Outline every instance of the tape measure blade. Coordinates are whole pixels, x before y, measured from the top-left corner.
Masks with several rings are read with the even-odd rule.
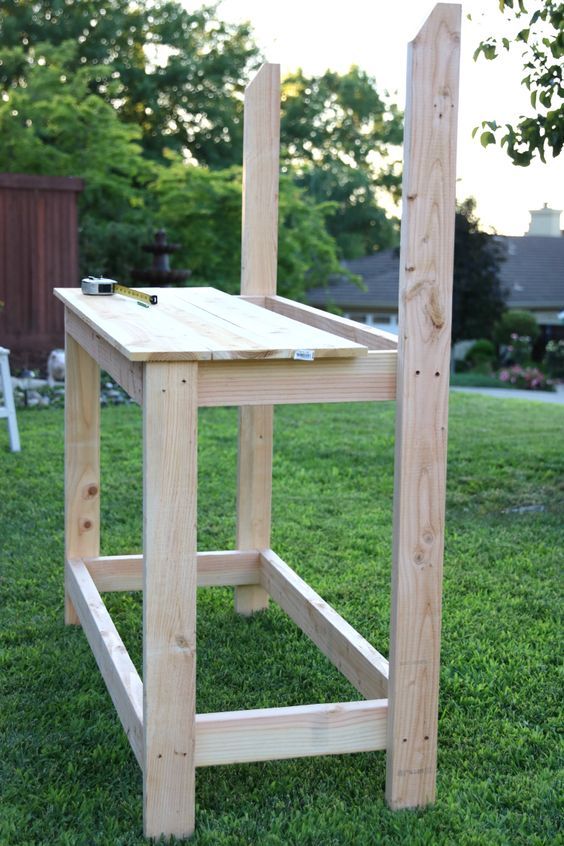
[[[119,284],[114,285],[114,292],[119,293],[125,296],[128,296],[142,302],[149,304],[157,304],[157,297],[154,295],[150,295],[132,288],[127,287]]]

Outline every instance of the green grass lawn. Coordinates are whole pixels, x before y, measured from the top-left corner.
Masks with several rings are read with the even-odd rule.
[[[466,372],[451,374],[450,382],[452,386],[469,387],[486,387],[512,389],[516,387],[508,382],[503,382],[494,375],[490,374],[477,373],[478,372]]]
[[[563,408],[456,394],[451,400],[437,803],[427,810],[391,813],[384,804],[385,756],[383,752],[200,769],[197,776],[197,831],[191,843],[215,846],[314,846],[392,844],[550,844],[559,842],[559,719],[561,707],[558,568],[562,566],[564,485]],[[10,454],[5,426],[0,427],[1,692],[0,697],[0,846],[131,846],[143,843],[140,773],[81,629],[63,626],[63,416],[61,410],[19,412],[23,452]],[[273,548],[385,655],[388,643],[394,405],[284,407],[276,410]],[[248,620],[235,616],[230,589],[201,589],[198,622],[198,708],[199,712],[359,699],[356,692],[276,606]],[[131,406],[102,410],[102,550],[106,555],[141,551],[141,431],[139,410]],[[199,549],[233,548],[235,534],[236,410],[211,408],[200,415]],[[108,595],[107,604],[134,662],[140,667],[141,599],[138,594]]]

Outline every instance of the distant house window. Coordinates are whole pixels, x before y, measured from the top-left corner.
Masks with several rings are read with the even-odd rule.
[[[386,327],[393,329],[397,327],[397,315],[388,313],[360,312],[353,312],[351,313],[345,313],[344,316],[371,327],[383,328]]]

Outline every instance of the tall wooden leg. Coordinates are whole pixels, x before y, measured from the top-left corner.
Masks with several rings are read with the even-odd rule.
[[[242,238],[241,295],[276,295],[277,262],[280,111],[280,66],[265,63],[246,89],[244,111]],[[239,421],[239,444],[237,549],[268,548],[270,544],[273,409],[269,406],[240,408]],[[268,607],[268,593],[259,585],[237,587],[235,591],[235,608],[238,613],[248,615]]]
[[[195,801],[195,757],[196,611],[197,557],[197,363],[150,363],[145,365],[144,392],[144,583],[143,610],[144,780],[144,832],[147,837],[169,836],[186,837],[194,831]]]
[[[99,426],[99,366],[71,336],[66,334],[65,438],[65,559],[99,556],[100,519]],[[78,624],[79,620],[65,587],[65,624]]]
[[[400,259],[399,324],[393,554],[387,766],[387,800],[392,808],[416,807],[432,802],[435,797],[444,522],[455,195],[456,134],[460,24],[460,5],[438,4],[410,47],[406,110],[402,236]]]
[[[237,510],[237,548],[242,550],[247,549],[264,549],[270,547],[273,427],[273,406],[251,406],[239,408],[239,428],[238,487]],[[239,614],[248,615],[268,607],[268,593],[259,585],[246,585],[235,588],[235,609]]]

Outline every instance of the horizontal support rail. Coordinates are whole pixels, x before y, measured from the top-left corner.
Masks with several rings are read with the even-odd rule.
[[[396,350],[398,346],[398,340],[397,335],[378,328],[362,324],[357,321],[347,318],[301,303],[279,296],[266,296],[238,295],[238,297],[266,309],[294,320],[366,346],[370,350]]]
[[[272,598],[363,696],[373,699],[387,696],[389,667],[388,661],[283,561],[271,550],[261,551],[261,583]]]
[[[143,692],[141,679],[129,656],[83,560],[67,561],[67,587],[70,597],[106,685],[139,765],[143,767]]]
[[[388,699],[372,698],[367,701],[285,707],[196,715],[196,767],[378,750],[386,747]],[[141,680],[101,598],[95,578],[103,590],[136,589],[141,587],[142,556],[116,556],[66,562],[69,594],[139,765],[143,766],[143,689]],[[387,664],[383,658],[291,571],[270,551],[230,551],[198,554],[199,577],[206,584],[238,583],[246,568],[247,578],[256,580],[260,571],[267,574],[262,583],[274,588],[273,597],[280,601],[280,582],[285,583],[289,600],[280,604],[361,692],[374,689],[374,655]],[[296,589],[304,601],[301,614],[297,612]],[[364,681],[356,685],[355,678],[364,673]],[[284,573],[281,581],[273,570]],[[305,619],[309,610],[314,612],[310,620]],[[345,655],[344,643],[349,647],[349,655]]]
[[[232,586],[252,584],[260,584],[259,554],[256,550],[240,551],[199,552],[197,556],[198,587],[217,586]],[[103,556],[85,559],[85,564],[99,592],[138,591],[143,589],[143,555],[128,555],[126,556]]]
[[[356,321],[301,303],[279,296],[241,296],[240,298],[283,316],[366,346],[370,350],[396,350],[398,346],[398,340],[395,334],[377,328],[364,325]]]
[[[198,366],[198,404],[203,407],[339,402],[395,400],[397,354],[396,350],[375,350],[357,358],[321,359],[312,362],[287,360],[261,360],[200,362]]]
[[[371,349],[365,356],[335,359],[318,359],[314,362],[286,360],[244,360],[200,362],[198,368],[198,404],[202,407],[338,402],[379,401],[396,399],[396,381],[397,351],[393,349]],[[143,404],[143,363],[131,361],[67,309],[66,314],[66,330],[127,393],[136,403]],[[319,311],[320,318],[311,324],[367,346],[381,343],[377,334],[371,339],[362,335],[373,331],[341,318],[336,319],[352,325],[354,332],[345,326],[340,333],[323,323],[335,317]]]
[[[375,698],[387,696],[388,661],[286,564],[270,550],[261,553],[252,550],[244,551],[198,552],[198,587],[260,584],[364,697]],[[135,591],[143,589],[143,555],[92,557],[84,562],[96,590],[100,592]]]
[[[205,766],[371,751],[386,749],[387,699],[353,702],[334,704],[322,704],[196,715],[195,766]]]
[[[365,326],[356,321],[341,317],[319,309],[278,296],[266,296],[264,303],[264,307],[276,313],[316,328],[364,345],[370,350],[396,350],[398,345],[397,335],[372,327]]]
[[[65,310],[65,329],[99,365],[104,370],[120,385],[135,402],[141,405],[143,398],[143,363],[128,360],[123,354],[113,347],[93,329],[88,326],[69,309]]]

